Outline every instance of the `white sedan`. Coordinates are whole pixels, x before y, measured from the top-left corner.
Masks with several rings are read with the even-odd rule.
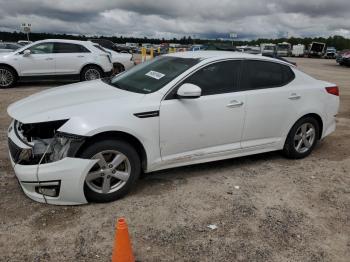
[[[25,194],[36,201],[54,204],[76,204],[113,201],[127,194],[137,180],[141,172],[150,172],[163,169],[278,150],[282,150],[285,156],[292,158],[303,158],[311,153],[317,142],[333,132],[336,126],[335,118],[339,107],[339,88],[334,84],[314,79],[286,62],[266,57],[233,52],[199,51],[179,53],[163,56],[137,66],[110,79],[90,81],[56,88],[33,95],[9,106],[8,113],[13,119],[8,131],[8,137],[11,161],[17,177]]]

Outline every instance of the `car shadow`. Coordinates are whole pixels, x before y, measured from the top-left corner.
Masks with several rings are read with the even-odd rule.
[[[210,162],[174,168],[142,174],[140,179],[131,194],[138,194],[153,195],[160,194],[162,190],[160,188],[167,190],[177,184],[186,183],[187,179],[198,177],[207,177],[209,172],[210,177],[222,176],[222,171],[227,170],[231,170],[235,168],[241,168],[252,164],[256,165],[261,164],[266,161],[272,161],[280,159],[284,159],[280,152],[276,151],[275,152],[271,152],[253,155]],[[205,174],[201,171],[205,170]]]

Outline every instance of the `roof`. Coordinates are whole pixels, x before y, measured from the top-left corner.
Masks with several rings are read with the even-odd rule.
[[[89,41],[76,40],[64,39],[47,39],[43,40],[40,40],[36,42],[57,42],[70,43],[81,44],[92,43]]]
[[[214,59],[212,60],[221,59],[231,58],[236,59],[255,59],[267,61],[271,61],[280,63],[285,64],[290,66],[291,64],[278,59],[263,56],[260,54],[254,55],[256,54],[249,54],[241,52],[223,51],[188,51],[186,52],[180,52],[168,54],[166,55],[169,56],[187,58],[195,58],[204,60],[205,59]]]

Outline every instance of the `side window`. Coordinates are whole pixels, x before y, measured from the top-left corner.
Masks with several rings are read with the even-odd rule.
[[[91,52],[83,46],[78,44],[62,43],[55,43],[54,46],[54,53],[82,53]]]
[[[30,50],[32,54],[48,54],[52,53],[53,49],[53,43],[40,43],[42,44],[38,44],[31,47],[28,49]]]
[[[189,83],[194,84],[198,86],[202,89],[202,95],[213,95],[217,94],[228,93],[236,91],[237,83],[241,62],[242,61],[224,61],[209,65],[201,69],[193,74],[183,81],[183,83]]]
[[[285,85],[294,79],[294,74],[291,69],[287,66],[277,63],[265,61],[252,60],[248,60],[243,63],[245,64],[243,78],[244,76],[244,87],[249,90],[278,87]]]

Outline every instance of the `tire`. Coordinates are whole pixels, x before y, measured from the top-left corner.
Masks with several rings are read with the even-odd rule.
[[[84,193],[88,202],[96,202],[98,203],[114,201],[126,195],[138,179],[141,172],[141,163],[140,158],[137,152],[129,143],[123,141],[107,139],[95,142],[83,150],[79,157],[87,159],[100,159],[89,171],[85,179],[84,186]],[[122,176],[123,180],[120,179]]]
[[[310,154],[316,145],[319,137],[320,128],[318,123],[316,119],[312,117],[304,117],[296,122],[290,131],[288,135],[283,149],[283,153],[287,158],[298,159],[304,158]],[[313,129],[313,131],[310,130]],[[303,131],[306,130],[306,132]]]
[[[12,87],[16,84],[17,80],[17,75],[15,71],[11,68],[6,66],[0,66],[0,88],[8,88]]]
[[[98,79],[103,77],[103,71],[98,66],[92,65],[88,65],[83,68],[80,75],[81,81],[88,81]]]

